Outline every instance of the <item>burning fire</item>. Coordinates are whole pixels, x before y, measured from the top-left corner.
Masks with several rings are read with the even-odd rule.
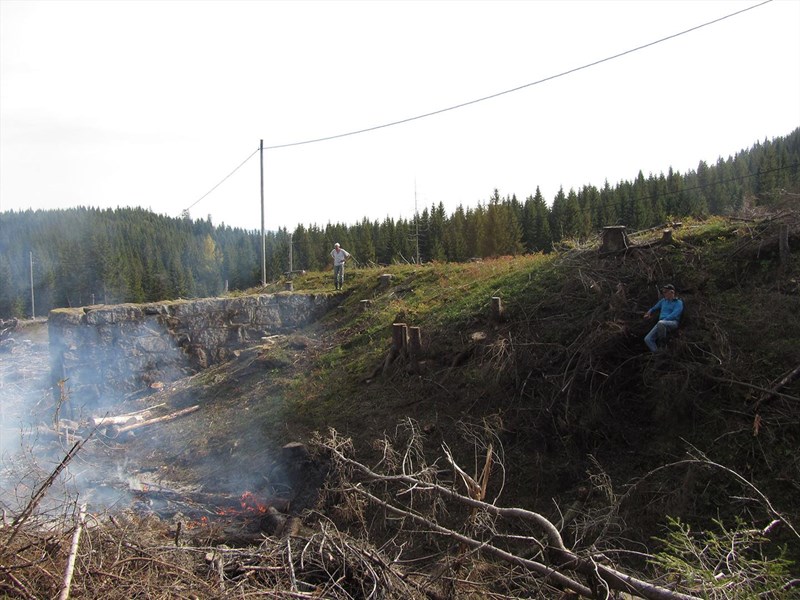
[[[254,515],[265,514],[269,512],[269,506],[257,497],[253,492],[245,491],[240,498],[240,502],[241,510],[234,508],[218,508],[217,514],[222,515],[236,515],[245,514]]]
[[[245,490],[241,498],[241,505],[243,510],[260,514],[265,514],[268,510],[268,505],[258,499],[254,493]]]

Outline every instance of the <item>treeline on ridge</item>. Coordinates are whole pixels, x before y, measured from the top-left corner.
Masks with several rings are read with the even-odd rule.
[[[710,166],[702,160],[696,169],[682,174],[670,168],[666,174],[644,176],[640,170],[635,180],[559,191],[549,206],[538,189],[522,201],[516,195],[501,197],[498,190],[474,207],[459,206],[448,216],[441,201],[411,219],[363,220],[356,224],[298,225],[291,233],[286,229],[266,233],[266,279],[273,282],[289,269],[291,243],[293,269],[319,270],[327,267],[331,247],[336,241],[351,252],[359,264],[390,264],[396,262],[456,261],[529,252],[547,252],[566,240],[585,240],[606,225],[624,224],[631,230],[647,229],[673,219],[723,214],[740,210],[748,199],[765,205],[784,191],[800,191],[800,127],[787,136],[758,143]],[[34,295],[35,314],[44,315],[52,308],[100,303],[143,302],[216,295],[226,290],[245,290],[261,284],[261,232],[213,224],[209,221],[167,217],[139,208],[100,209],[80,207],[74,209],[0,212],[0,317],[30,317]]]

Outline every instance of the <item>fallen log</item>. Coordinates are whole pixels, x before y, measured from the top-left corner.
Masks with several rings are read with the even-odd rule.
[[[763,393],[756,403],[756,409],[764,403],[779,395],[779,391],[799,378],[800,378],[800,365],[798,365],[774,385]]]
[[[129,424],[132,422],[143,422],[149,415],[147,412],[140,415],[123,415],[110,417],[93,417],[90,419],[92,426],[99,427],[113,425],[121,426]]]
[[[116,428],[115,432],[119,434],[131,431],[143,427],[172,420],[193,412],[199,409],[200,405],[196,405],[159,417],[151,419]]]
[[[101,417],[92,417],[91,420],[93,426],[97,427],[105,425],[127,425],[131,420],[135,420],[138,422],[142,422],[148,417],[150,412],[154,409],[165,405],[165,402],[142,410],[120,415],[114,416],[105,415]]]

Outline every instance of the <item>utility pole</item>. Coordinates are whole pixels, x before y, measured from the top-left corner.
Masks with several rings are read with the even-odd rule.
[[[289,231],[289,269],[290,277],[292,276],[293,270],[293,233]]]
[[[263,149],[263,138],[260,142],[260,184],[261,206],[261,263],[262,277],[261,281],[262,287],[266,286],[266,259],[265,255],[266,251],[265,222],[264,195],[264,172]]]
[[[31,317],[33,321],[35,318],[35,303],[34,290],[33,267],[33,262],[32,251],[29,252],[30,266],[30,276],[31,298]]]

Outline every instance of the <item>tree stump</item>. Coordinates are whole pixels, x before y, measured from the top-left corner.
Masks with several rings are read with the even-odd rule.
[[[668,245],[673,243],[673,231],[670,229],[666,229],[662,231],[661,245]]]
[[[421,354],[421,327],[408,327],[408,347],[409,363],[412,373],[420,374],[419,358]]]
[[[491,297],[491,320],[496,323],[499,323],[503,321],[505,317],[505,312],[503,307],[501,297]]]
[[[399,353],[406,351],[408,346],[408,326],[404,323],[394,323],[392,327],[392,341],[393,349]]]
[[[624,250],[628,248],[628,244],[626,232],[626,226],[621,225],[619,226],[608,226],[603,228],[602,233],[602,241],[600,249],[600,253],[610,253]]]
[[[360,308],[361,312],[367,312],[369,309],[371,305],[371,301],[369,299],[365,299],[360,301]]]
[[[404,323],[394,323],[392,326],[392,345],[389,352],[386,357],[383,365],[382,372],[385,373],[391,364],[400,356],[407,353],[408,339],[408,326]]]
[[[281,448],[281,459],[288,465],[305,463],[310,460],[310,455],[306,445],[300,442],[289,442]]]
[[[381,274],[379,277],[379,289],[389,289],[391,282],[393,276],[390,274]]]
[[[284,283],[285,287],[285,290],[288,291],[293,291],[293,283],[292,281],[288,281]]]

